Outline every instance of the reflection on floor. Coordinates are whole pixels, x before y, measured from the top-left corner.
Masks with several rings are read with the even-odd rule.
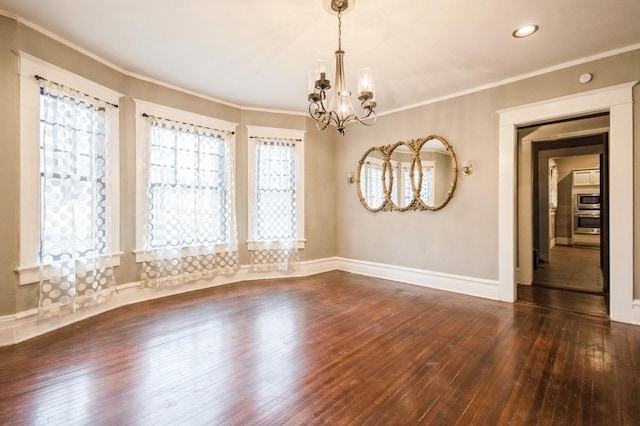
[[[604,317],[608,317],[608,305],[604,291],[603,279],[600,267],[600,253],[597,248],[583,247],[555,246],[551,251],[551,263],[540,263],[534,274],[534,285],[518,285],[517,294],[519,302],[556,309]]]

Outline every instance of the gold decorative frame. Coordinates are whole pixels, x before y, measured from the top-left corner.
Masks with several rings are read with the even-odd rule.
[[[457,182],[458,169],[456,156],[451,145],[445,138],[435,135],[431,135],[427,137],[409,141],[400,141],[394,144],[369,148],[360,159],[355,179],[361,204],[368,210],[372,212],[387,211],[396,211],[423,210],[434,211],[443,208],[453,196]],[[442,202],[436,205],[428,205],[420,196],[423,177],[420,156],[420,150],[430,140],[436,140],[442,143],[451,161],[451,182]],[[393,178],[391,157],[395,149],[400,146],[407,146],[411,154],[411,165],[409,171],[409,176],[413,193],[413,199],[405,206],[399,206],[392,200]],[[382,159],[382,170],[381,181],[384,197],[380,206],[370,206],[367,202],[362,190],[361,179],[362,168],[372,152],[379,152]],[[416,168],[419,172],[417,183],[414,177]]]

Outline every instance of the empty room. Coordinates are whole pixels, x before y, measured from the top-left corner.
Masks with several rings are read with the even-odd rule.
[[[73,1],[0,0],[0,425],[116,425],[413,424],[640,424],[640,213],[637,208],[640,125],[640,5],[636,0],[511,2],[340,0]]]

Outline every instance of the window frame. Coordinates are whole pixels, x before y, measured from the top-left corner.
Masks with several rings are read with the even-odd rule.
[[[253,227],[256,207],[254,202],[255,198],[255,176],[256,144],[257,138],[274,138],[287,139],[295,141],[296,161],[296,235],[297,239],[296,244],[296,249],[304,249],[306,245],[306,241],[304,231],[305,227],[304,220],[305,205],[304,186],[304,144],[304,138],[306,131],[302,130],[246,125],[247,131],[247,242],[248,250],[260,250],[266,248],[266,242],[254,240],[251,231]],[[273,243],[269,246],[273,247]]]
[[[135,232],[135,251],[136,263],[142,263],[145,259],[145,251],[154,250],[154,248],[144,246],[145,240],[144,230],[146,218],[144,217],[146,210],[145,204],[148,200],[144,178],[144,163],[147,138],[147,129],[148,123],[143,114],[151,115],[173,121],[187,123],[192,125],[212,128],[233,133],[230,143],[230,154],[233,170],[232,184],[236,190],[236,199],[237,195],[236,138],[236,131],[237,123],[223,120],[139,99],[133,99],[135,107],[136,153],[136,168],[135,185],[136,189]]]
[[[20,242],[19,265],[15,270],[19,277],[19,286],[35,283],[40,280],[40,266],[39,261],[41,217],[40,168],[40,86],[34,76],[41,75],[47,79],[118,106],[122,94],[76,74],[20,51],[19,55],[20,131],[20,188],[19,195],[20,217]],[[111,108],[109,112],[110,126],[109,150],[110,150],[109,179],[107,183],[112,198],[107,201],[110,209],[110,230],[111,266],[118,266],[120,262],[120,197],[119,170],[119,108]]]

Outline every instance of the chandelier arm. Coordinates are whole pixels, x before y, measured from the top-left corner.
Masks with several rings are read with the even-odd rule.
[[[366,117],[357,119],[358,123],[359,123],[366,126],[372,126],[377,121],[377,117],[374,113],[373,117],[368,116]],[[371,121],[365,121],[369,119],[369,118],[373,118],[372,119]]]
[[[309,115],[317,121],[320,120],[324,112],[318,111],[318,104],[316,103],[310,103],[309,106]]]
[[[330,124],[328,121],[318,120],[316,120],[316,128],[321,131],[326,129]],[[322,125],[323,124],[325,125]]]

